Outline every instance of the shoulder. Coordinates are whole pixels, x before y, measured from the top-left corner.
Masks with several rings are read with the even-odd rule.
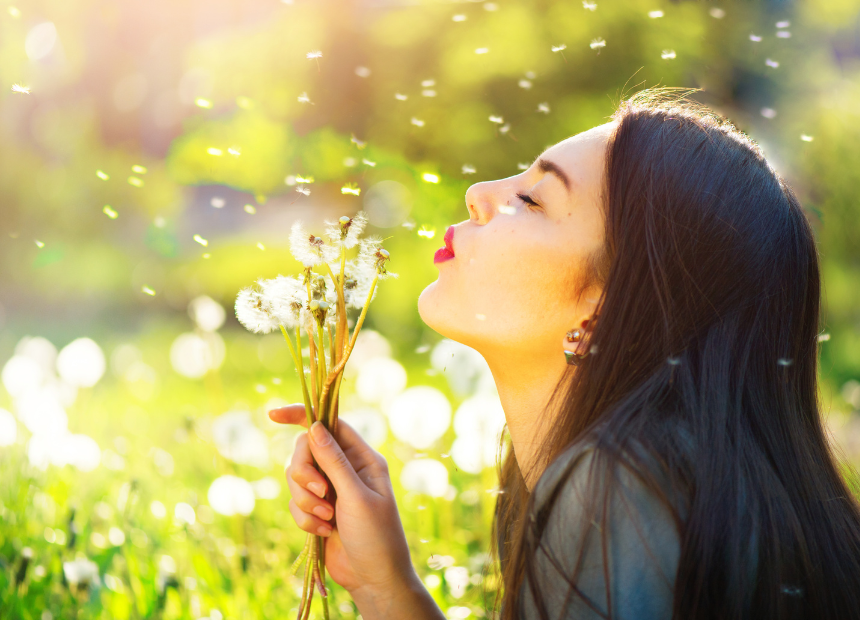
[[[606,617],[611,609],[613,618],[645,620],[671,617],[675,577],[680,551],[680,536],[670,510],[634,471],[619,463],[610,470],[605,453],[592,442],[574,444],[557,457],[546,470],[535,488],[535,522],[545,524],[534,559],[540,586],[539,596],[546,606],[550,618],[583,619]],[[524,580],[521,599],[525,605],[522,617],[528,619],[537,618],[528,580]],[[667,482],[655,460],[640,452],[662,490],[671,497]],[[572,584],[582,596],[569,591]]]

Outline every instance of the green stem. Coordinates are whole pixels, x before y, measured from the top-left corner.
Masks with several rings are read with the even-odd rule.
[[[330,372],[321,389],[321,400],[326,396],[331,385],[343,369],[354,347],[356,339],[364,321],[372,297],[378,280],[379,274],[377,273],[372,281],[368,296],[355,327],[351,338],[344,356]]]
[[[312,424],[313,420],[312,408],[303,370],[303,365],[301,361],[301,345],[300,330],[298,326],[296,328],[297,348],[295,348],[284,326],[280,325],[281,331],[289,347],[300,378],[303,395],[303,399],[309,426]]]
[[[312,534],[308,533],[306,539],[303,549],[292,565],[290,569],[290,574],[295,575],[304,560],[307,556],[310,550],[310,543],[313,536]]]
[[[319,346],[317,350],[319,360],[318,363],[318,371],[320,376],[319,385],[322,386],[324,378],[327,374],[327,365],[325,347],[324,331],[321,322],[317,321],[317,330],[319,341]],[[324,414],[326,410],[325,403],[325,396],[321,392],[317,409],[319,419],[326,422]]]

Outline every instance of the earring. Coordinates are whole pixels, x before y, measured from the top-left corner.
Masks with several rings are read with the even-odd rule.
[[[577,366],[580,366],[589,353],[580,354],[572,351],[565,350],[564,352],[567,364]],[[579,342],[582,340],[583,330],[579,328],[576,328],[566,333],[566,338],[567,342]]]

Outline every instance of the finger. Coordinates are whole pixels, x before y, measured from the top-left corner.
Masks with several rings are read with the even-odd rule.
[[[277,423],[288,424],[296,424],[306,427],[308,426],[306,410],[304,404],[298,403],[273,409],[269,411],[269,416],[271,420]]]
[[[314,534],[318,534],[322,536],[329,536],[333,528],[327,523],[314,515],[309,514],[299,508],[294,499],[291,499],[288,506],[291,514],[294,520],[301,530]]]
[[[321,499],[307,490],[296,484],[292,484],[290,488],[292,496],[298,506],[303,511],[315,515],[325,521],[329,521],[334,515],[334,507],[328,502]]]
[[[320,498],[324,498],[327,488],[325,478],[321,475],[319,471],[308,462],[300,462],[291,467],[288,473],[288,478],[300,486],[307,489]]]
[[[309,445],[312,453],[320,467],[328,476],[339,496],[345,497],[361,490],[365,485],[358,476],[354,467],[338,443],[321,422],[315,422],[308,433],[310,437]]]

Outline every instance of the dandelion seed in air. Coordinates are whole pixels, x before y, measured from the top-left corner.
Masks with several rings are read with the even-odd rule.
[[[31,94],[31,91],[30,87],[25,86],[17,84],[13,84],[11,88],[12,92],[22,94]]]
[[[477,48],[475,49],[475,53],[479,55],[481,54],[485,54],[489,52],[489,48],[485,47],[480,47],[482,48]]]
[[[801,134],[800,138],[802,141],[809,142],[813,141],[814,137],[809,135],[803,134]]]
[[[779,66],[779,62],[768,58],[765,62],[766,65],[773,68],[778,68]]]
[[[115,219],[118,217],[118,213],[112,208],[108,205],[103,206],[103,213],[109,217],[111,219]]]
[[[351,136],[351,142],[356,145],[359,150],[363,149],[366,147],[367,143],[366,141],[362,141],[357,138],[353,133]]]
[[[726,14],[724,10],[717,7],[715,7],[710,9],[709,13],[713,18],[718,19],[722,19]]]
[[[363,158],[362,161],[362,163],[371,167],[375,167],[377,163]]]
[[[544,114],[549,114],[550,112],[550,107],[548,103],[547,102],[543,102],[538,104],[537,111]]]
[[[148,286],[144,285],[143,285],[141,289],[141,292],[145,294],[150,296],[154,296],[156,293],[153,289]]]
[[[204,98],[197,98],[194,104],[201,108],[210,109],[213,107],[213,103],[209,100]]]
[[[101,170],[97,170],[96,172],[96,176],[102,180],[107,180],[111,177],[107,174]]]
[[[469,164],[464,164],[461,169],[462,174],[474,174],[477,172],[476,171],[475,167]]]
[[[436,91],[431,89],[424,89],[421,94],[425,97],[435,97],[436,95]]]
[[[818,335],[817,340],[818,343],[829,341],[831,337],[832,336],[828,333],[823,333]]]
[[[671,356],[667,358],[667,363],[672,366],[675,366],[680,365],[681,361],[680,358],[676,357],[671,357]]]
[[[438,183],[440,179],[438,175],[430,173],[423,173],[422,178],[425,182],[432,183]]]
[[[422,225],[421,229],[417,231],[418,236],[430,239],[434,238],[435,234],[435,229],[427,229]]]
[[[19,18],[21,14],[20,10],[17,7],[11,6],[9,8],[8,6],[8,11],[9,15],[13,18]]]
[[[193,235],[193,240],[201,245],[205,247],[208,246],[208,240],[204,238],[198,234]]]
[[[532,82],[526,79],[520,79],[518,83],[519,87],[527,90],[531,88],[532,86]]]
[[[517,166],[518,169],[523,171],[527,170],[530,167],[528,163],[518,163]]]
[[[316,62],[318,66],[318,72],[320,72],[319,62],[318,58],[322,57],[322,52],[318,50],[315,51],[307,52],[306,57],[308,59],[314,59]]]
[[[422,88],[429,88],[433,87],[437,84],[436,83],[435,79],[425,79],[427,80],[422,80],[421,85]]]
[[[295,179],[297,183],[306,184],[310,184],[314,182],[314,178],[311,176],[304,177],[306,176],[296,175]]]
[[[210,155],[215,156],[222,156],[223,154],[223,150],[215,147],[211,147],[207,149],[207,153]]]
[[[138,188],[143,187],[144,183],[145,182],[141,179],[133,176],[129,176],[127,180],[128,183],[133,186]]]
[[[500,205],[498,208],[499,212],[506,215],[515,215],[516,211],[517,210],[513,207],[508,205]]]
[[[777,31],[776,33],[776,37],[779,38],[790,38],[792,34],[788,31]]]
[[[485,10],[490,12],[495,11],[499,8],[497,4],[492,2],[487,2],[482,5]]]
[[[348,183],[341,188],[342,194],[351,194],[357,196],[360,194],[360,188],[356,184],[352,183]]]
[[[211,254],[209,253],[204,253],[200,256],[204,259],[209,259],[211,256]]]
[[[356,166],[358,162],[356,158],[350,157],[346,157],[343,161],[343,165],[347,167],[354,167]]]
[[[602,38],[599,37],[592,40],[590,44],[590,49],[601,49],[605,47],[606,41]]]
[[[260,242],[259,241],[256,245],[256,247],[262,251],[265,251],[265,245]]]
[[[311,190],[303,185],[299,185],[296,187],[296,191],[306,196],[310,196]]]
[[[489,117],[489,121],[497,124],[501,124],[505,121],[504,120],[502,116],[494,115],[490,115]]]
[[[45,246],[44,242],[41,241],[37,239],[33,241],[37,247],[41,249],[42,248]]]
[[[395,98],[400,101],[404,101],[408,99],[408,96],[404,94],[399,93],[395,93]]]
[[[777,115],[777,111],[771,108],[765,107],[760,110],[761,115],[765,117],[765,118],[772,119]]]
[[[372,71],[368,68],[363,66],[358,66],[355,70],[355,74],[360,77],[365,78],[369,77]]]
[[[589,2],[588,0],[583,0],[583,8],[587,10],[594,11],[596,10],[597,6],[597,4],[593,2]]]
[[[229,154],[235,157],[239,157],[241,155],[241,151],[239,147],[232,147],[228,148],[228,154]]]
[[[776,363],[780,366],[785,367],[789,366],[793,364],[793,360],[789,358],[779,358]]]
[[[455,14],[451,19],[455,22],[462,22],[466,21],[467,17],[466,15],[462,14]]]
[[[425,121],[412,117],[411,120],[411,124],[416,125],[414,126],[422,127],[425,125]]]
[[[507,123],[499,127],[499,132],[502,134],[507,134],[510,129],[510,125],[511,124]]]
[[[146,167],[139,165],[133,165],[131,168],[132,171],[137,174],[146,174],[148,171]]]
[[[309,103],[313,105],[309,98],[309,97],[306,92],[302,92],[298,97],[298,101],[301,103]]]
[[[675,59],[676,57],[676,52],[673,50],[668,49],[664,49],[661,53],[661,58],[664,59]]]
[[[244,205],[243,209],[246,213],[251,214],[251,215],[256,214],[256,209],[253,205],[249,204],[245,204],[247,205]]]
[[[658,18],[660,18],[664,16],[664,14],[662,10],[656,10],[648,12],[648,17],[653,19]]]
[[[555,53],[556,52],[560,52],[567,48],[566,44],[561,44],[557,46],[551,46],[551,51]]]
[[[760,42],[762,41],[762,37],[758,35],[752,34],[749,35],[749,40],[753,42]]]
[[[221,209],[226,205],[226,201],[224,198],[215,196],[210,201],[210,205],[214,208]]]
[[[790,21],[781,21],[776,23],[776,28],[780,29],[782,28],[786,28],[790,27]]]

